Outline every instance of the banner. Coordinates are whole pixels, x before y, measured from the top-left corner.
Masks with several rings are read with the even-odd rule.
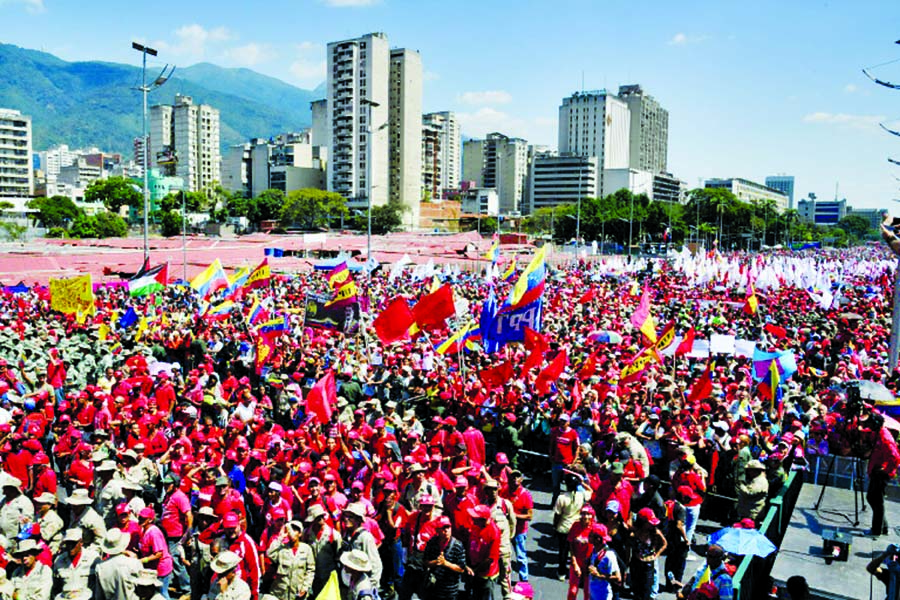
[[[510,342],[521,342],[525,340],[525,332],[527,328],[537,331],[541,329],[542,301],[538,300],[520,308],[504,313],[497,314],[491,321],[487,330],[482,330],[482,335],[486,345],[498,347]]]
[[[353,334],[358,331],[360,322],[360,308],[359,303],[355,302],[338,305],[327,305],[331,300],[328,295],[320,294],[307,294],[305,302],[305,316],[304,325],[337,331],[347,334]]]
[[[52,309],[63,313],[70,314],[80,312],[92,312],[94,307],[93,287],[90,273],[66,279],[58,279],[50,278],[49,283]]]

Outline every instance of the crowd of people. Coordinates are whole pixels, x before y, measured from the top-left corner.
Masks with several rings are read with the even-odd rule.
[[[687,568],[700,516],[729,526],[758,528],[768,500],[780,491],[792,470],[804,470],[809,455],[864,453],[868,458],[874,535],[885,533],[884,488],[900,466],[895,436],[872,405],[851,405],[845,382],[861,378],[897,388],[900,373],[886,368],[892,263],[879,248],[860,248],[848,251],[774,255],[727,254],[649,261],[612,258],[547,265],[540,333],[547,344],[535,361],[534,350],[513,342],[490,354],[476,347],[441,355],[436,348],[456,325],[451,322],[399,342],[383,345],[371,326],[372,317],[399,294],[415,300],[434,278],[447,280],[476,317],[491,290],[502,299],[511,284],[476,273],[392,274],[380,270],[358,281],[371,307],[360,331],[350,335],[304,325],[305,294],[328,289],[324,276],[312,272],[274,276],[266,287],[236,295],[236,311],[211,319],[193,290],[172,285],[150,297],[130,298],[122,287],[99,288],[95,314],[87,317],[54,313],[46,287],[0,294],[0,532],[3,600],[97,599],[297,600],[335,592],[348,599],[529,598],[534,575],[566,580],[568,598],[650,600],[666,589],[683,597],[731,600],[734,562],[721,546],[708,546],[695,574]],[[708,340],[716,333],[754,341],[762,350],[794,353],[797,371],[768,389],[754,375],[751,355],[666,352],[627,382],[619,374],[650,341],[630,322],[645,289],[659,330],[670,321],[680,336]],[[290,328],[276,337],[272,355],[259,365],[248,313],[260,303],[271,315],[286,314]],[[337,378],[333,412],[323,423],[305,403],[313,386],[330,372]],[[547,384],[545,367],[564,351],[567,365]],[[513,367],[503,382],[479,376],[502,363]],[[141,316],[140,327],[123,327],[119,317],[133,307]],[[550,506],[535,504],[531,492],[547,492]],[[617,332],[622,341],[605,341],[596,332]],[[530,525],[540,516],[549,528],[535,532]],[[812,292],[798,283],[806,277],[818,285]],[[746,311],[749,295],[759,304]]]

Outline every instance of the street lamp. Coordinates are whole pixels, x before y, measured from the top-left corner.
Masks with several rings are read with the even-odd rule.
[[[144,267],[149,266],[149,254],[148,233],[149,221],[148,160],[149,149],[147,127],[147,97],[148,93],[164,84],[171,76],[174,71],[174,65],[170,70],[167,64],[152,84],[148,85],[146,78],[147,55],[158,56],[157,50],[132,41],[132,48],[142,53],[142,82],[140,87],[136,89],[142,93],[142,137],[143,159],[143,239]]]
[[[372,159],[373,155],[372,148],[373,141],[372,136],[373,132],[372,125],[372,109],[380,106],[380,103],[374,101],[366,98],[361,98],[360,103],[367,107],[366,136],[366,173],[367,223],[367,264],[371,259],[372,255],[371,250],[372,201],[371,194],[371,190],[375,187],[372,182]],[[385,123],[373,131],[377,132],[385,128],[389,124]],[[367,273],[372,273],[367,270]]]
[[[577,205],[576,228],[575,250],[576,260],[578,258],[580,246],[580,212],[582,193],[582,176],[583,170],[579,165],[579,177],[578,190]]]

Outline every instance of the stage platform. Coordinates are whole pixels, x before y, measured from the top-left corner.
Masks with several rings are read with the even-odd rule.
[[[891,527],[890,534],[877,538],[867,537],[863,534],[871,525],[871,511],[865,503],[864,493],[860,499],[859,525],[854,527],[854,495],[850,490],[828,487],[818,511],[814,509],[822,487],[808,483],[803,486],[781,547],[771,572],[775,584],[782,588],[788,578],[794,575],[803,575],[809,583],[813,598],[828,600],[869,598],[870,576],[865,568],[874,555],[881,552],[891,543],[900,544],[898,533],[900,522],[900,502],[890,499],[886,500],[886,515]],[[836,561],[826,564],[822,536],[823,529],[835,529],[853,536],[849,559],[845,562]],[[885,593],[884,585],[875,579],[872,598],[883,598]]]

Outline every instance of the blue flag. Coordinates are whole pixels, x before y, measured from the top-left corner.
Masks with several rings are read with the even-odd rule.
[[[118,322],[118,326],[123,329],[127,329],[137,323],[139,317],[133,307],[129,307],[129,308],[120,318]]]
[[[497,300],[492,288],[489,296],[482,307],[479,324],[480,331],[485,352],[488,353],[493,353],[499,350],[500,345],[495,341],[487,336],[488,333],[493,330],[497,315]]]
[[[488,327],[482,329],[482,341],[486,352],[494,352],[504,345],[511,342],[522,342],[525,338],[525,329],[529,328],[535,331],[539,331],[541,327],[542,311],[542,301],[540,299],[525,306],[500,314],[495,314]],[[484,320],[481,325],[484,327]]]

